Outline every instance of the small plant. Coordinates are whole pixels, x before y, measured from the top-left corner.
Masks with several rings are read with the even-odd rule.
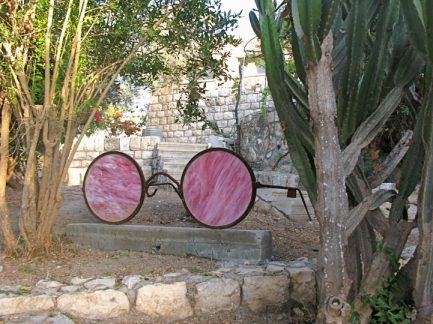
[[[22,266],[17,270],[21,273],[31,273],[32,271],[32,270],[29,266],[25,265]]]
[[[145,277],[149,277],[155,275],[155,272],[153,271],[148,271],[140,274]]]
[[[198,268],[192,268],[190,271],[191,273],[196,274],[201,274],[206,272],[205,270]]]
[[[30,293],[28,292],[32,289],[30,287],[26,286],[21,286],[13,293],[19,296],[26,295],[24,294]]]
[[[399,260],[392,251],[388,251],[380,244],[378,244],[378,251],[382,251],[388,255],[391,270],[391,274],[388,278],[384,280],[382,286],[378,291],[376,295],[362,295],[363,303],[371,305],[373,312],[370,323],[385,324],[405,324],[411,322],[414,308],[412,301],[401,300],[397,295],[399,287],[404,279],[399,272]],[[351,317],[351,323],[359,323],[359,314],[355,313]]]
[[[265,87],[263,91],[260,106],[262,114],[266,114],[267,110],[267,108],[266,104],[267,100],[270,96],[271,95],[269,87]]]

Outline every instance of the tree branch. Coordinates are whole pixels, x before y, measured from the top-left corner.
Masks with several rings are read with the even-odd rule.
[[[369,184],[372,188],[376,188],[386,180],[397,166],[404,157],[409,149],[412,143],[413,133],[412,131],[406,131],[398,143],[383,162],[380,170],[376,173],[371,175],[368,179]]]
[[[362,221],[369,211],[376,209],[385,202],[388,201],[396,195],[396,192],[392,190],[379,190],[366,198],[354,208],[350,212],[347,220],[346,227],[346,232],[347,238],[354,232],[356,228]]]

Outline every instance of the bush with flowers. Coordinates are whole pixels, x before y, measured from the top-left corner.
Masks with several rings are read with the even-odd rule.
[[[125,113],[131,112],[126,107],[118,106],[110,106],[104,111],[96,111],[94,119],[87,135],[90,135],[94,133],[99,130],[106,131],[109,136],[118,136],[122,134],[129,136],[136,134],[145,126],[146,122],[146,114],[141,117],[135,117],[129,116]],[[88,111],[92,113],[94,108],[92,108]]]

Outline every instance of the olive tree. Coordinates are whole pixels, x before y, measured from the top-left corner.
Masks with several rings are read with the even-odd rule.
[[[0,76],[0,98],[2,105],[0,184],[0,223],[6,248],[11,252],[17,251],[18,246],[30,251],[48,249],[52,242],[52,228],[62,202],[62,190],[69,166],[78,147],[96,112],[103,104],[109,90],[120,77],[138,85],[149,85],[163,75],[187,75],[191,82],[210,71],[217,77],[228,77],[225,62],[227,55],[225,48],[227,44],[237,44],[237,40],[227,32],[236,26],[237,14],[222,11],[220,0],[135,0],[131,1],[111,0],[27,0],[0,1]],[[11,115],[17,120],[24,135],[24,183],[19,221],[19,237],[12,230],[6,195],[6,172],[10,154],[10,124]]]

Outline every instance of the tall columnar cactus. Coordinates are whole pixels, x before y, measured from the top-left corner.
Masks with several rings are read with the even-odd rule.
[[[377,136],[408,92],[408,87],[425,67],[431,72],[433,53],[433,1],[425,0],[339,0],[299,0],[285,1],[284,10],[276,9],[272,0],[256,0],[259,18],[254,12],[250,13],[251,24],[259,39],[266,64],[266,72],[272,96],[284,130],[292,159],[300,175],[301,181],[311,197],[320,226],[322,247],[320,267],[323,277],[319,286],[321,303],[318,321],[346,320],[350,313],[349,300],[354,300],[362,321],[367,321],[372,310],[361,302],[361,294],[373,294],[379,289],[377,284],[389,274],[389,255],[383,251],[392,251],[396,256],[400,254],[414,224],[405,220],[407,200],[420,178],[420,171],[423,165],[423,197],[430,197],[421,204],[421,214],[428,215],[419,218],[423,224],[429,223],[425,230],[432,235],[431,221],[433,210],[430,200],[433,193],[433,154],[431,149],[433,142],[432,120],[433,90],[427,91],[413,134],[413,141],[408,140],[412,132],[407,133],[400,146],[394,150],[374,178],[367,179],[360,164],[362,150]],[[378,179],[386,179],[392,171],[389,165],[397,165],[407,151],[398,192],[372,192],[372,185],[377,186]],[[296,75],[289,74],[285,69],[284,45],[288,36],[296,66]],[[378,208],[383,201],[393,199],[393,205],[389,219],[385,218]],[[425,280],[432,281],[432,272],[424,272],[418,267],[418,272],[423,272]],[[426,73],[426,89],[431,89],[431,73]],[[382,239],[383,250],[376,251],[377,239]],[[432,269],[433,254],[428,250],[429,269]],[[282,20],[286,28],[278,28]],[[431,303],[431,291],[426,299]],[[290,30],[282,35],[279,30]]]
[[[418,205],[419,210],[418,215],[418,225],[420,233],[420,238],[417,250],[417,264],[415,278],[414,300],[418,308],[418,313],[420,318],[431,319],[433,312],[433,234],[433,203],[432,199],[433,195],[433,2],[426,0],[408,0],[402,2],[403,11],[411,37],[411,43],[423,57],[427,63],[425,68],[424,85],[425,91],[421,114],[421,118],[418,119],[417,127],[419,132],[417,148],[425,155],[422,169],[421,186]]]

